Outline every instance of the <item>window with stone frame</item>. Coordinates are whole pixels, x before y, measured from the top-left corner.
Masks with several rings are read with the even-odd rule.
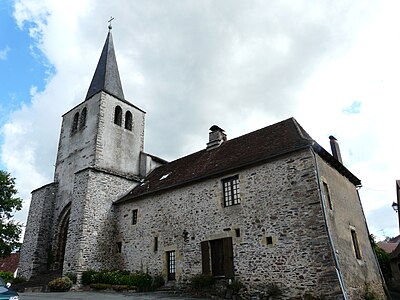
[[[333,208],[330,192],[328,184],[325,182],[323,182],[323,193],[325,198],[328,203],[328,205],[331,211],[332,209],[333,211]]]
[[[167,266],[167,275],[168,281],[174,281],[176,278],[176,255],[175,251],[168,251],[166,252]]]
[[[120,106],[116,106],[115,108],[114,117],[114,123],[117,125],[121,126],[122,124],[122,108]]]
[[[79,129],[81,130],[85,127],[86,123],[87,112],[87,108],[85,107],[84,107],[81,112],[80,120],[79,125]]]
[[[132,131],[132,113],[129,111],[128,110],[125,114],[125,129],[130,130],[128,131]]]
[[[132,209],[132,216],[131,223],[132,225],[136,225],[138,221],[138,209],[134,209],[133,211]]]
[[[71,134],[75,134],[76,133],[78,129],[79,119],[79,112],[76,112],[74,116],[72,125],[71,130]]]
[[[353,245],[353,246],[355,253],[356,258],[360,260],[362,257],[361,258],[361,253],[359,245],[356,231],[353,229],[351,229],[351,234]]]
[[[226,238],[206,241],[201,242],[202,266],[202,273],[205,275],[211,275],[215,277],[233,278],[234,276],[233,246],[231,236]]]
[[[232,177],[226,178],[222,180],[223,189],[223,193],[224,205],[226,207],[240,204],[241,199],[240,198],[239,176],[237,175]]]
[[[122,253],[122,242],[117,242],[116,245],[116,249],[117,253]]]

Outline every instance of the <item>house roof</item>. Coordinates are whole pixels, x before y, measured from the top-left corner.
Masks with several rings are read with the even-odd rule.
[[[125,100],[121,82],[118,69],[111,30],[109,30],[102,52],[85,99],[86,100],[90,98],[99,92],[104,91],[112,95],[121,100]]]
[[[386,252],[390,254],[391,253],[394,251],[399,244],[398,242],[378,242],[377,245],[379,247]]]
[[[14,253],[12,253],[8,256],[0,259],[0,272],[10,272],[14,273],[17,270],[19,261],[20,253],[18,252]]]
[[[205,149],[163,165],[155,169],[144,179],[142,183],[134,188],[127,194],[123,197],[114,203],[119,203],[143,196],[153,193],[162,191],[195,181],[207,178],[236,170],[250,165],[254,165],[290,153],[303,149],[312,147],[318,154],[345,176],[355,185],[360,185],[360,180],[356,177],[311,138],[308,134],[297,122],[293,117],[234,139],[223,142],[219,147],[209,150]]]

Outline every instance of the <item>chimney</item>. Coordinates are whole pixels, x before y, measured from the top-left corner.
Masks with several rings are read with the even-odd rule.
[[[339,162],[343,164],[341,155],[339,145],[336,138],[333,136],[329,136],[331,148],[332,153],[333,157],[337,159]]]
[[[224,130],[219,127],[215,125],[214,125],[208,130],[210,130],[209,135],[209,141],[207,144],[207,148],[205,149],[210,150],[219,147],[223,142],[227,140],[227,137],[225,133],[224,134]]]

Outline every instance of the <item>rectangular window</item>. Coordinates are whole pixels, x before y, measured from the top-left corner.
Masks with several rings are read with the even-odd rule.
[[[232,237],[227,238],[219,239],[201,242],[202,260],[202,266],[203,274],[217,277],[234,278],[233,252]]]
[[[167,253],[166,251],[167,259],[168,276],[168,280],[175,280],[176,266],[176,258],[175,251],[168,251]]]
[[[237,176],[236,176],[228,178],[222,180],[223,186],[224,206],[226,207],[240,204],[240,194],[239,181],[239,177]]]
[[[330,194],[329,188],[327,183],[325,182],[323,182],[323,188],[324,196],[328,203],[330,209],[332,210],[333,208],[331,199]]]
[[[361,254],[358,241],[357,234],[355,230],[351,229],[351,233],[352,239],[353,244],[355,253],[357,259],[361,259]]]
[[[138,216],[138,210],[136,209],[134,210],[132,210],[132,225],[133,225],[137,224]]]
[[[122,242],[118,242],[116,243],[117,253],[122,253]]]
[[[154,237],[154,252],[157,252],[158,250],[158,237]]]

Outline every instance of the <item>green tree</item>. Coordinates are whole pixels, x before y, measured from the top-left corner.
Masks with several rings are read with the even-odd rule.
[[[4,171],[0,170],[0,241],[0,257],[4,257],[9,255],[13,251],[19,248],[20,246],[19,240],[21,232],[21,225],[13,220],[13,212],[21,210],[22,206],[22,199],[16,197],[17,191],[15,187],[15,179],[8,173]]]
[[[372,234],[370,234],[370,240],[372,247],[375,252],[377,259],[386,282],[389,283],[392,277],[392,273],[390,263],[390,254],[386,252],[378,246],[375,240],[375,236]]]

